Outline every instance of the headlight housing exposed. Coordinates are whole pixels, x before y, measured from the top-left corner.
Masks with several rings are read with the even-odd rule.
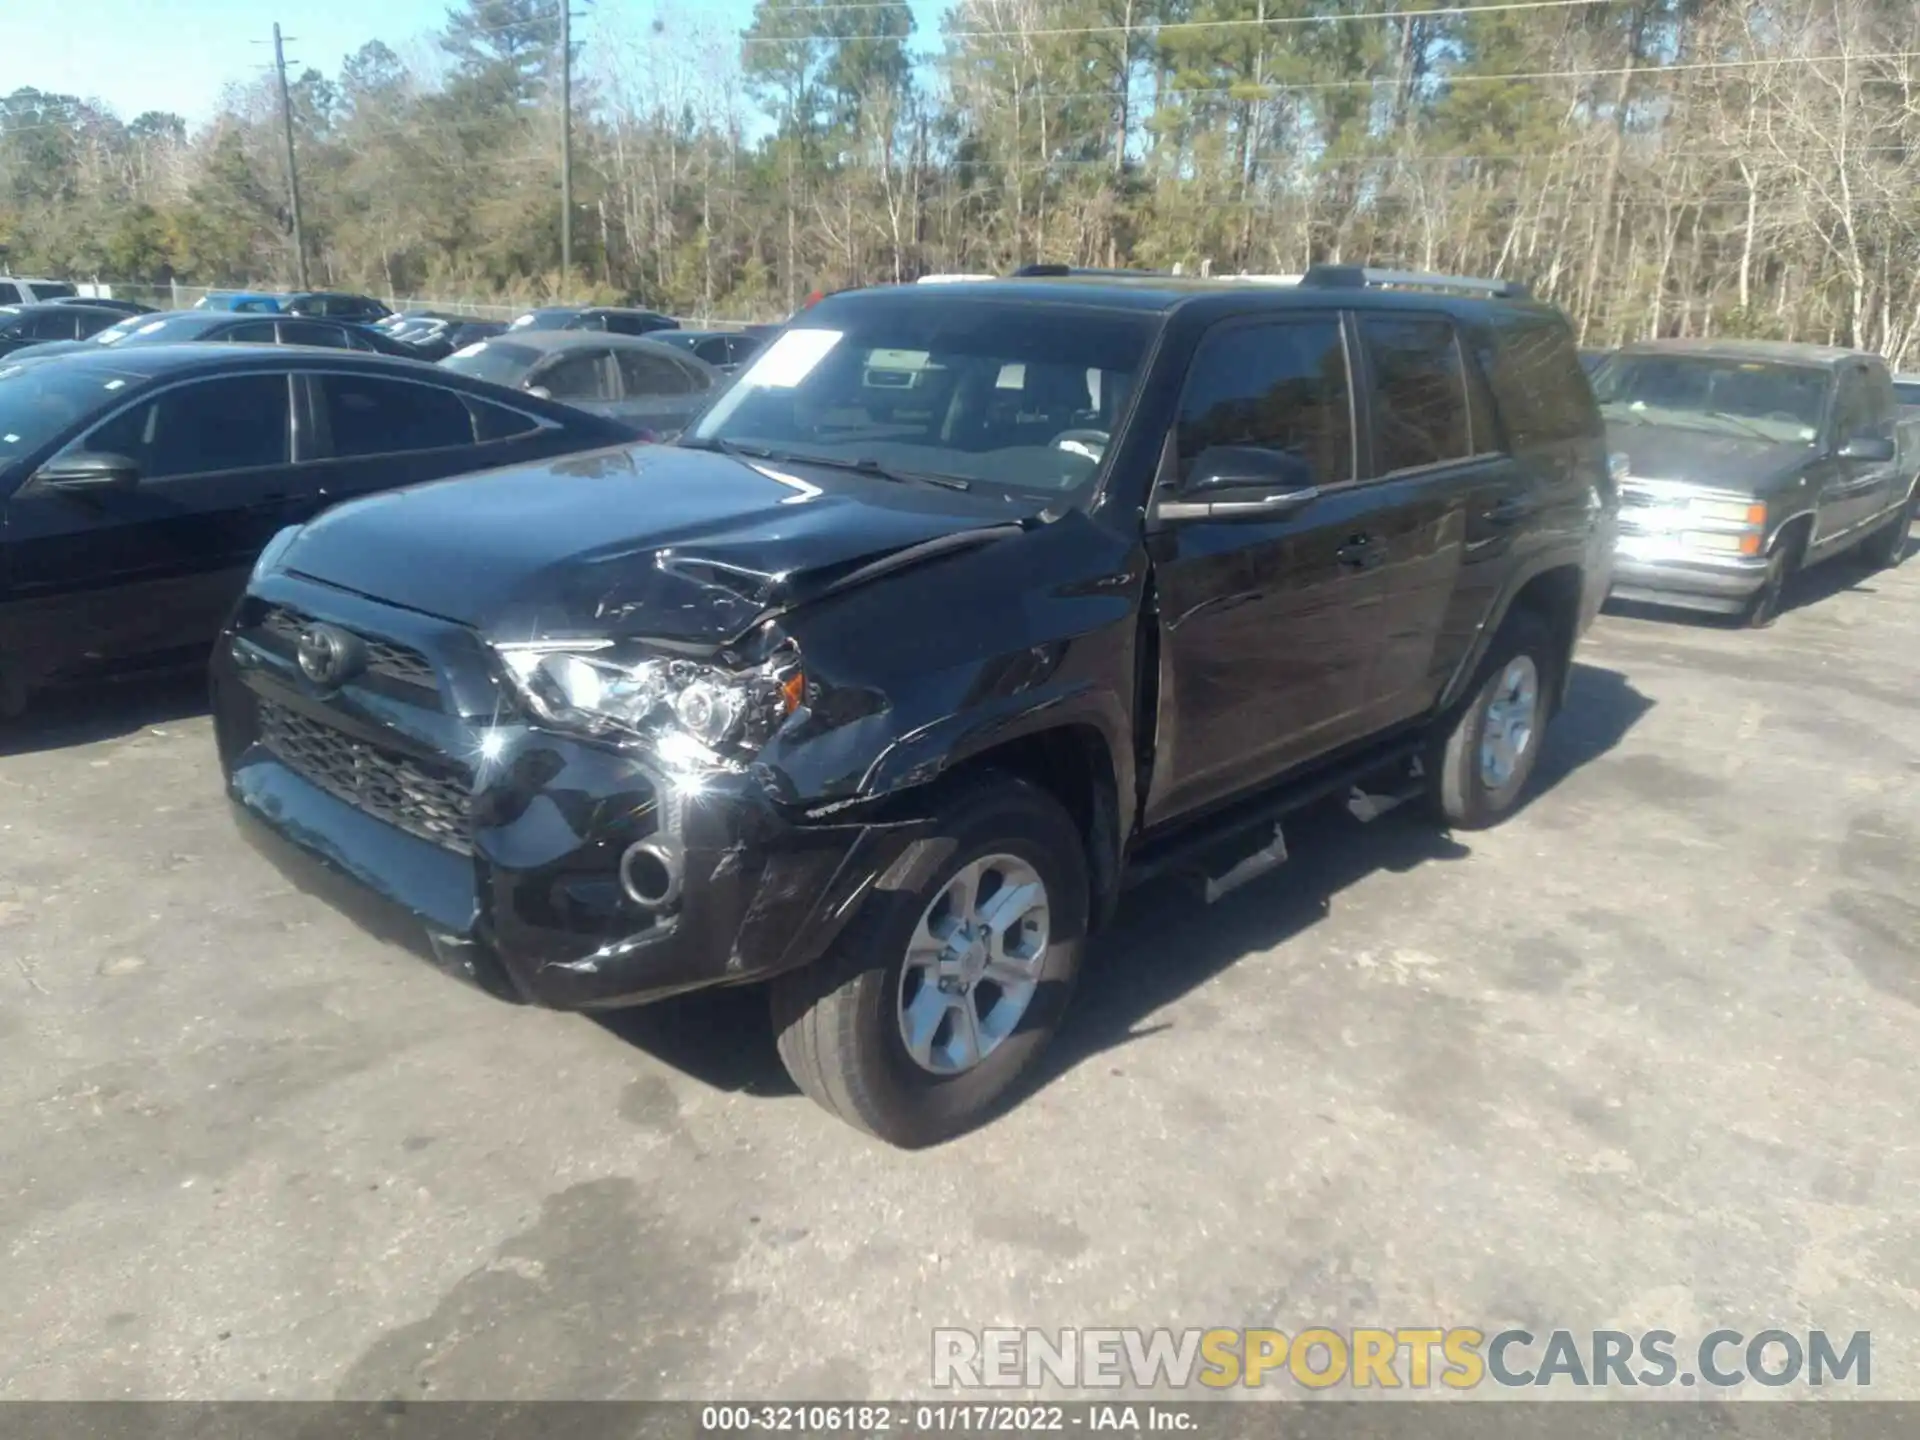
[[[498,646],[498,654],[519,695],[538,717],[554,725],[599,735],[646,735],[676,729],[714,751],[762,743],[803,701],[805,681],[797,657],[788,646],[757,667],[736,671],[697,661],[625,653],[610,642],[581,641]]]

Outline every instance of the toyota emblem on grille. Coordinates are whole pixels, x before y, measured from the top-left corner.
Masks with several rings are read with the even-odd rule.
[[[356,637],[334,626],[321,623],[310,625],[302,631],[297,642],[297,662],[303,674],[315,684],[330,687],[343,683],[359,670],[365,661],[362,649]]]

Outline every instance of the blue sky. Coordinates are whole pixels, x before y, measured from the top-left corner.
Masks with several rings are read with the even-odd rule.
[[[426,40],[443,23],[448,0],[0,0],[5,39],[0,44],[0,95],[26,85],[101,101],[127,120],[146,110],[170,110],[196,124],[211,117],[225,85],[256,80],[271,57],[271,27],[277,18],[288,37],[288,60],[336,75],[342,58],[370,39],[381,39],[405,58],[425,51]],[[637,34],[659,9],[738,29],[750,20],[754,0],[595,0],[590,6],[575,0],[576,12],[595,12],[579,23],[582,40],[591,46],[596,27],[604,25]],[[927,45],[936,34],[945,0],[912,0],[918,21],[917,44]]]

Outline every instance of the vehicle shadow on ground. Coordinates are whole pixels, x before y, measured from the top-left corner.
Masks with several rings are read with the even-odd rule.
[[[1289,861],[1279,871],[1208,907],[1195,884],[1169,878],[1127,895],[1113,926],[1092,948],[1087,964],[1100,980],[1081,989],[1054,1045],[1040,1064],[1035,1089],[1091,1059],[1179,1023],[1147,1020],[1239,961],[1285,944],[1334,914],[1337,898],[1376,872],[1401,873],[1430,863],[1460,861],[1473,853],[1463,836],[1451,835],[1415,801],[1371,822],[1362,822],[1336,802],[1303,813],[1288,824]],[[1576,663],[1565,710],[1550,729],[1525,805],[1545,804],[1553,789],[1580,768],[1614,748],[1654,704],[1617,671]]]
[[[1194,885],[1170,877],[1127,894],[1114,924],[1092,944],[1085,966],[1100,978],[1080,989],[1058,1038],[1023,1091],[1028,1094],[1089,1059],[1177,1023],[1146,1020],[1243,958],[1281,945],[1332,915],[1336,898],[1377,871],[1399,872],[1430,863],[1463,859],[1472,851],[1410,805],[1367,824],[1357,820],[1338,802],[1300,812],[1286,827],[1292,858],[1279,870],[1209,908]],[[797,1093],[777,1057],[764,987],[704,992],[595,1017],[610,1032],[696,1080],[722,1090],[764,1097]],[[1653,704],[1617,671],[1577,663],[1565,710],[1551,728],[1526,803],[1539,804],[1570,774],[1616,746]]]
[[[0,757],[28,755],[124,737],[147,728],[206,715],[209,709],[208,684],[205,672],[179,672],[133,680],[98,684],[35,696],[25,715],[13,721],[0,721]]]

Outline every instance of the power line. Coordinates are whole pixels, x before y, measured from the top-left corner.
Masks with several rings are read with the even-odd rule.
[[[1508,72],[1436,72],[1423,82],[1434,87],[1480,83],[1533,82],[1611,78],[1632,74],[1647,82],[1672,75],[1833,64],[1920,60],[1920,50],[1909,50],[1692,62],[1655,66],[1628,66]],[[1401,76],[1370,76],[1339,80],[1294,82],[1242,83],[1220,87],[1141,86],[1135,94],[1155,106],[1169,97],[1261,98],[1296,93],[1323,92],[1401,84]],[[38,122],[28,125],[8,125],[0,114],[0,138],[46,130],[64,130],[80,134],[97,127],[93,124],[72,121]],[[1024,100],[1111,99],[1117,92],[1112,88],[1071,91],[1038,90],[1021,92]],[[110,116],[108,122],[126,130],[127,123]],[[824,37],[865,40],[870,36]],[[1605,0],[1577,0],[1581,3],[1601,3]]]
[[[1428,76],[1425,83],[1438,87],[1459,84],[1608,78],[1631,74],[1644,79],[1671,74],[1829,63],[1920,59],[1920,51],[1883,52],[1682,63],[1673,65],[1617,67],[1521,72],[1440,72]],[[1249,82],[1223,87],[1142,87],[1139,97],[1156,103],[1168,96],[1206,96],[1244,99],[1283,94],[1319,92],[1402,84],[1401,77],[1388,75],[1339,80],[1256,84]],[[1078,91],[1022,91],[1024,100],[1111,99],[1117,92],[1115,88]]]
[[[1068,27],[958,30],[943,32],[946,39],[989,39],[1085,36],[1116,33],[1154,35],[1186,31],[1252,27],[1267,28],[1333,24],[1371,20],[1406,20],[1435,17],[1590,7],[1609,3],[1613,0],[1494,0],[1487,4],[1453,5],[1414,9],[1388,9],[1337,14],[1195,21],[1177,21]],[[777,37],[745,37],[742,46],[808,43],[830,43],[877,38],[871,34]]]

